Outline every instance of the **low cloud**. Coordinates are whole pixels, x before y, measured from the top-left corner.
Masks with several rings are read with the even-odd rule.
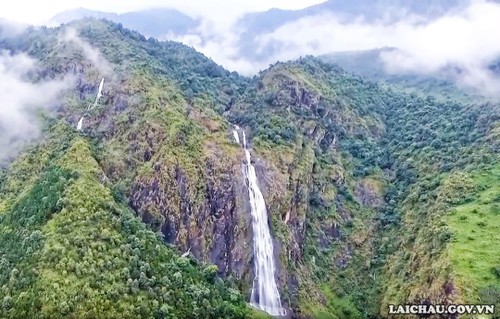
[[[393,71],[402,70],[433,72],[451,64],[463,65],[480,62],[484,63],[500,56],[500,40],[497,35],[500,27],[500,5],[481,1],[476,1],[464,9],[428,22],[424,22],[417,17],[408,16],[404,19],[390,24],[379,22],[371,24],[359,19],[350,23],[341,23],[335,15],[327,15],[310,17],[285,25],[272,33],[260,37],[261,48],[272,41],[281,41],[286,49],[276,55],[281,59],[292,58],[298,55],[311,53],[322,54],[335,51],[361,50],[377,48],[386,46],[397,47],[399,51],[389,52],[383,59]]]
[[[91,46],[90,44],[79,37],[76,30],[73,28],[67,28],[58,41],[61,43],[69,43],[74,45],[80,50],[83,55],[84,59],[92,63],[101,73],[106,74],[111,74],[112,69],[108,61],[104,58],[99,50]]]
[[[43,77],[43,68],[31,57],[23,53],[19,54],[13,54],[7,51],[0,51],[0,166],[6,165],[10,161],[29,143],[40,137],[41,127],[38,115],[40,111],[49,111],[60,105],[62,94],[73,88],[76,80],[73,74],[61,75],[56,79],[52,80],[34,81]],[[102,55],[98,49],[94,48],[87,42],[79,37],[75,29],[68,29],[60,36],[58,54],[64,55],[76,50],[102,74],[110,74],[112,69],[109,63]],[[5,36],[14,36],[8,29],[5,29]]]
[[[3,39],[12,37],[16,36],[20,34],[28,28],[28,25],[0,18],[0,39]]]
[[[58,97],[64,90],[68,88],[69,82],[65,80],[55,80],[38,83],[35,83],[30,80],[30,75],[38,70],[36,63],[33,59],[24,54],[11,55],[9,52],[4,51],[0,53],[0,165],[3,165],[11,159],[27,144],[40,136],[40,127],[37,117],[37,111],[43,109],[47,110],[54,106]]]
[[[255,61],[240,53],[240,38],[244,30],[236,28],[236,24],[240,16],[236,16],[223,20],[219,20],[216,22],[205,18],[201,20],[199,26],[186,35],[177,35],[170,34],[165,36],[162,40],[171,40],[181,42],[196,49],[212,59],[217,63],[232,71],[236,71],[244,75],[253,75],[257,71],[266,67],[267,61]]]
[[[491,92],[492,88],[484,88],[484,83],[496,83],[487,67],[491,62],[500,57],[500,39],[497,34],[500,27],[500,7],[498,3],[472,0],[469,4],[432,20],[402,12],[394,12],[383,19],[369,22],[361,17],[349,20],[331,13],[310,16],[288,23],[269,33],[253,35],[255,44],[252,48],[255,54],[239,51],[242,42],[243,30],[235,29],[236,23],[228,24],[214,28],[207,28],[207,23],[191,35],[178,39],[194,47],[229,69],[248,75],[254,74],[261,69],[278,60],[285,61],[307,55],[319,55],[342,51],[365,50],[386,47],[394,47],[398,50],[384,52],[380,57],[388,72],[430,74],[452,69],[460,70],[454,77],[462,84],[484,89]],[[389,20],[391,16],[398,16],[397,20]]]

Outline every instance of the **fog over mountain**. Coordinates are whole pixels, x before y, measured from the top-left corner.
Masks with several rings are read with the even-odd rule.
[[[61,92],[70,86],[72,80],[68,77],[64,80],[57,80],[39,81],[35,82],[30,79],[37,70],[36,61],[25,54],[17,54],[13,55],[1,50],[0,57],[0,137],[0,149],[2,150],[0,154],[0,167],[18,153],[18,152],[25,143],[31,141],[40,135],[40,129],[36,118],[37,116],[36,110],[41,106],[45,109],[49,109],[54,107],[54,103]]]
[[[500,5],[498,0],[461,0],[415,1],[401,0],[381,1],[362,1],[331,0],[299,10],[289,10],[275,9],[232,16],[228,15],[227,19],[214,19],[202,16],[192,17],[173,9],[154,9],[118,14],[78,9],[68,11],[58,14],[51,20],[51,24],[57,24],[88,16],[108,19],[161,40],[176,40],[192,46],[228,69],[247,75],[252,75],[276,61],[284,61],[307,55],[319,55],[347,51],[370,50],[389,46],[398,49],[382,53],[375,61],[382,64],[386,72],[398,74],[406,73],[434,75],[446,71],[449,79],[459,84],[479,89],[485,94],[493,94],[499,82],[488,67],[500,57],[500,41],[496,35],[500,19]]]

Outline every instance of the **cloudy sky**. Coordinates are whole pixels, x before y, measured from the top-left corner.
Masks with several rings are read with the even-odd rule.
[[[189,15],[209,17],[213,19],[237,15],[245,12],[262,11],[272,8],[293,9],[299,9],[323,2],[325,0],[268,0],[264,1],[256,0],[209,0],[145,0],[141,1],[131,0],[66,0],[44,1],[22,0],[14,0],[3,6],[0,12],[0,17],[10,20],[32,24],[42,24],[47,21],[56,14],[65,10],[83,7],[89,9],[110,12],[120,13],[142,9],[161,7],[168,7],[177,9]]]
[[[308,16],[285,24],[273,31],[256,35],[254,48],[255,52],[279,44],[280,49],[260,60],[250,60],[237,49],[242,37],[230,22],[211,24],[209,21],[201,25],[197,33],[178,37],[174,39],[189,44],[231,70],[250,75],[276,61],[286,61],[310,54],[319,55],[342,51],[365,50],[384,47],[394,47],[400,50],[382,54],[381,61],[389,72],[406,72],[424,74],[436,73],[451,66],[460,70],[456,81],[500,96],[499,86],[500,81],[491,77],[487,68],[490,63],[500,58],[500,39],[497,34],[500,29],[500,6],[499,1],[471,0],[468,4],[437,18],[428,20],[414,15],[400,14],[402,18],[389,22],[382,20],[368,22],[361,18],[346,20],[336,16],[334,12],[323,12],[314,16]]]

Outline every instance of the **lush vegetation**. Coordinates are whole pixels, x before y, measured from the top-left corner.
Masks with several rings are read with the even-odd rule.
[[[73,42],[60,42],[68,28],[31,30],[24,36],[7,39],[1,45],[15,52],[24,51],[42,60],[41,67],[33,76],[35,81],[45,77],[63,77],[69,66],[79,78],[76,89],[67,93],[57,115],[46,123],[45,142],[30,149],[1,173],[0,186],[1,236],[2,275],[0,300],[4,302],[0,317],[67,318],[113,317],[134,318],[154,317],[161,318],[261,318],[265,316],[247,307],[236,285],[231,289],[219,278],[220,268],[207,263],[208,250],[193,249],[194,256],[179,257],[178,250],[188,250],[190,234],[180,227],[176,241],[160,231],[165,216],[196,225],[199,216],[181,217],[185,208],[170,206],[174,211],[165,212],[165,206],[155,210],[133,201],[131,193],[154,179],[160,162],[164,173],[161,187],[172,187],[172,175],[184,174],[186,182],[194,186],[171,188],[169,199],[182,201],[180,188],[198,200],[187,205],[200,205],[205,199],[207,177],[200,175],[208,161],[214,170],[227,164],[222,161],[215,162],[217,151],[206,146],[222,140],[227,144],[224,124],[217,113],[221,102],[227,103],[224,94],[214,93],[233,77],[240,79],[238,75],[227,72],[191,49],[176,43],[163,43],[148,41],[141,36],[114,24],[88,20],[69,26],[82,32],[77,34],[102,49],[101,66],[89,60]],[[87,114],[83,134],[64,124],[69,118],[78,118],[95,93],[93,89],[101,75],[106,77],[105,90],[114,92],[112,99],[105,97],[102,105]],[[187,75],[195,76],[200,72],[194,83],[203,83],[204,87],[192,94],[179,81]],[[207,238],[213,237],[213,230],[207,226]],[[175,241],[177,249],[164,243]],[[218,72],[218,77],[206,69],[211,68]],[[206,223],[215,222],[207,215]],[[148,225],[135,216],[140,215]]]
[[[349,73],[335,65],[311,57],[275,64],[251,80],[227,71],[192,49],[174,42],[157,42],[115,24],[89,19],[55,29],[28,30],[23,36],[1,40],[0,46],[16,52],[25,52],[41,60],[41,67],[32,75],[34,82],[71,73],[77,77],[76,90],[67,91],[57,113],[45,119],[44,140],[28,148],[8,168],[0,170],[0,317],[10,318],[251,318],[266,317],[243,302],[252,280],[252,248],[241,168],[241,147],[232,141],[231,124],[245,128],[268,206],[273,234],[279,243],[279,280],[284,304],[299,316],[318,318],[374,318],[385,314],[389,303],[461,301],[499,303],[498,217],[499,207],[498,153],[500,145],[500,105],[468,99],[407,93],[391,86],[380,86]],[[102,53],[101,66],[88,59],[76,45],[61,40],[68,28],[75,28],[77,35]],[[83,133],[72,128],[92,98],[101,75],[106,77],[104,98],[96,109],[87,113]],[[191,255],[181,258],[177,252],[190,250]]]
[[[226,288],[221,280],[217,278],[217,268],[212,266],[202,266],[190,258],[180,257],[170,248],[164,245],[161,237],[147,229],[124,204],[114,200],[109,188],[99,181],[100,169],[92,155],[88,143],[77,137],[71,142],[71,146],[51,162],[29,190],[20,194],[9,209],[0,215],[1,294],[2,305],[0,309],[2,318],[81,318],[104,317],[139,318],[147,317],[168,318],[245,318],[249,313],[239,292]]]
[[[455,298],[456,302],[466,300],[477,300],[479,293],[478,288],[466,298],[463,291],[476,284],[471,278],[468,282],[457,280],[462,270],[456,259],[448,257],[453,253],[454,230],[445,218],[450,206],[466,200],[476,200],[478,193],[474,192],[469,176],[469,172],[485,173],[498,161],[497,146],[490,139],[498,122],[499,106],[481,103],[465,105],[459,102],[450,100],[444,102],[430,97],[424,99],[416,96],[398,96],[387,103],[386,121],[389,134],[384,144],[387,148],[389,155],[384,166],[394,171],[397,183],[392,184],[386,196],[388,203],[395,203],[378,215],[380,226],[393,235],[382,238],[380,256],[393,256],[386,259],[383,273],[385,292],[381,308],[382,314],[387,308],[387,304],[409,301],[420,302],[424,301],[441,302]],[[498,245],[498,240],[495,236],[488,239],[491,245]],[[469,245],[468,249],[475,251],[476,247]],[[391,242],[390,237],[399,239]]]
[[[479,249],[486,254],[499,245],[498,236],[485,236],[483,242],[459,248],[453,245],[454,239],[470,237],[459,231],[453,221],[444,218],[452,205],[466,201],[480,201],[480,194],[468,188],[467,175],[473,170],[478,174],[488,174],[490,168],[498,159],[497,131],[500,108],[495,104],[481,102],[465,104],[451,98],[422,97],[418,94],[409,95],[372,84],[327,63],[308,57],[294,62],[277,64],[262,73],[246,93],[246,98],[232,110],[232,120],[252,128],[254,145],[271,163],[283,163],[278,168],[282,174],[290,173],[289,189],[292,198],[284,196],[271,204],[283,207],[287,201],[295,201],[296,218],[306,223],[305,235],[297,237],[295,226],[286,215],[274,220],[274,228],[291,255],[297,242],[305,241],[301,263],[290,257],[283,261],[302,284],[298,302],[302,310],[320,317],[328,313],[332,316],[346,317],[345,311],[329,305],[340,300],[349,300],[365,316],[386,312],[388,303],[420,302],[429,298],[434,302],[443,301],[447,293],[443,287],[448,281],[464,300],[477,302],[485,294],[490,301],[498,295],[494,285],[482,288],[463,266],[457,254],[465,249],[474,257]],[[484,281],[494,280],[495,262],[493,257],[480,268],[469,259],[469,267],[477,267]],[[326,279],[333,293],[318,288]],[[495,195],[494,181],[483,188]],[[496,224],[483,220],[480,225],[491,224],[492,231],[496,231]],[[468,222],[462,217],[458,224]],[[357,310],[350,312],[353,317]]]
[[[447,197],[453,206],[445,218],[452,232],[452,240],[450,246],[450,259],[456,270],[456,280],[464,291],[464,299],[470,302],[478,302],[490,304],[495,304],[498,308],[500,301],[500,257],[498,253],[498,246],[500,231],[500,221],[498,217],[500,213],[500,169],[497,164],[495,168],[476,173],[469,178],[468,182],[470,186],[468,190],[458,189],[460,195],[456,201],[453,197]]]

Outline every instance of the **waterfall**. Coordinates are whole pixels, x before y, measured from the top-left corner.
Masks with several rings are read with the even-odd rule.
[[[240,144],[239,136],[236,130],[234,130],[233,133],[235,139],[238,144]]]
[[[84,117],[82,116],[79,121],[77,125],[77,130],[81,130],[83,125],[83,121]]]
[[[251,154],[247,147],[245,131],[241,131],[242,135],[243,148],[245,153],[245,163],[243,167],[243,172],[248,184],[248,189],[252,218],[252,223],[254,239],[254,258],[255,276],[252,289],[250,303],[253,306],[264,311],[273,316],[281,316],[285,314],[284,310],[281,305],[280,297],[277,285],[275,279],[275,266],[273,250],[273,244],[268,223],[268,218],[266,206],[264,198],[258,186],[255,168],[251,163]],[[239,128],[237,126],[233,133],[237,143],[240,144],[239,133],[238,135]]]
[[[92,110],[93,109],[97,106],[98,100],[99,102],[100,97],[102,97],[102,92],[104,83],[104,79],[103,77],[99,85],[98,92],[96,96],[96,97],[95,101],[93,105],[89,105],[88,110]]]
[[[102,95],[102,91],[104,83],[104,78],[102,78],[99,85],[98,92],[96,96],[95,102],[93,104],[89,104],[87,108],[87,112],[95,108],[96,107],[99,100]],[[82,116],[79,121],[77,125],[77,130],[82,130],[83,126],[83,122],[84,116]]]

